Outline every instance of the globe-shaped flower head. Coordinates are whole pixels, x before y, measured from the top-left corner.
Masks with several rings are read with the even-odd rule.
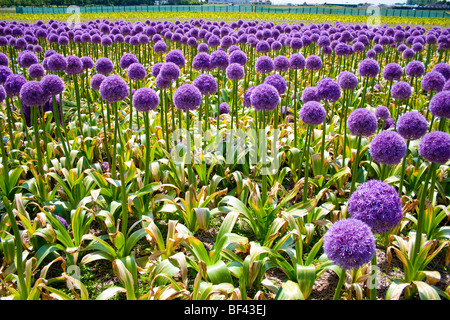
[[[382,234],[388,231],[399,223],[402,218],[402,203],[397,191],[395,188],[384,182],[379,180],[370,180],[363,183],[353,192],[348,201],[348,211],[351,217],[352,218],[360,220],[367,224],[375,234]]]
[[[322,61],[320,57],[316,55],[311,55],[306,58],[305,67],[306,70],[317,71],[321,69],[322,67]]]
[[[105,75],[101,74],[97,74],[93,75],[90,81],[90,85],[93,90],[98,91],[102,82],[106,77]]]
[[[44,61],[46,60],[47,62],[47,67],[49,71],[65,71],[67,67],[67,59],[59,53],[55,53],[47,57]]]
[[[38,59],[35,53],[31,51],[27,50],[23,50],[25,51],[20,52],[17,57],[17,62],[21,68],[27,68],[34,64],[38,63]]]
[[[289,59],[289,67],[292,69],[297,69],[295,70],[304,69],[306,64],[306,60],[302,54],[298,53],[295,53],[291,55]]]
[[[159,71],[158,77],[159,76],[165,79],[169,80],[174,81],[179,78],[180,74],[180,70],[178,66],[175,64],[171,62],[167,62],[162,65]]]
[[[441,118],[450,118],[450,91],[443,91],[434,95],[432,99],[430,100],[429,107],[430,112],[436,117]]]
[[[422,114],[417,111],[409,111],[400,116],[397,122],[397,131],[404,139],[409,140],[415,140],[419,139],[426,133],[428,126],[427,120]]]
[[[212,52],[210,56],[211,68],[213,69],[217,68],[220,70],[226,70],[226,69],[230,63],[230,59],[226,52],[222,50],[217,50],[213,52]]]
[[[4,88],[6,93],[9,97],[13,97],[18,96],[21,88],[27,81],[25,77],[23,75],[17,74],[11,74],[6,80],[4,83]]]
[[[390,113],[389,108],[385,107],[387,106],[380,105],[375,109],[374,113],[377,118],[378,119],[382,120],[386,120],[391,117]]]
[[[267,76],[264,81],[264,83],[274,86],[277,90],[280,95],[284,94],[285,93],[287,89],[287,85],[285,80],[281,75],[277,74],[274,74]]]
[[[410,84],[408,82],[404,81],[399,81],[395,83],[394,83],[391,89],[391,93],[392,97],[393,98],[397,100],[405,100],[409,99],[412,93],[412,88]]]
[[[307,87],[303,90],[301,98],[302,102],[305,103],[311,101],[315,101],[320,102],[320,98],[318,96],[318,92],[316,87],[308,86],[310,87]],[[294,96],[293,99],[295,98]]]
[[[411,61],[406,65],[405,70],[405,74],[410,77],[417,78],[421,77],[425,72],[425,66],[423,62],[416,60],[412,61]]]
[[[341,91],[339,86],[337,82],[332,79],[327,77],[322,79],[318,81],[316,85],[318,92],[318,96],[320,100],[325,101],[332,103],[336,102],[340,97],[341,95]]]
[[[117,75],[113,74],[106,77],[101,83],[99,90],[101,97],[108,102],[112,104],[113,103],[123,100],[127,97],[129,93],[129,89],[127,84],[124,79]]]
[[[185,64],[185,58],[183,52],[179,49],[176,49],[172,50],[166,54],[165,59],[166,63],[169,62],[171,62],[175,64],[180,68],[183,68]]]
[[[114,69],[114,65],[112,61],[108,58],[106,57],[102,57],[98,59],[95,64],[95,68],[96,72],[102,74],[107,75],[111,73]]]
[[[200,71],[207,71],[211,69],[211,56],[208,54],[204,52],[200,52],[195,56],[194,57],[192,63],[192,67],[197,70]]]
[[[7,79],[9,76],[13,74],[11,70],[8,67],[0,65],[0,83],[4,83]]]
[[[202,95],[199,89],[195,86],[191,84],[183,84],[175,90],[173,97],[174,105],[179,109],[185,111],[192,110],[196,110],[200,105],[202,101]]]
[[[401,77],[403,73],[403,71],[402,67],[398,64],[393,62],[394,63],[389,63],[384,67],[383,71],[383,75],[384,79],[390,81],[399,80]]]
[[[129,79],[134,80],[136,81],[145,79],[146,75],[146,70],[144,66],[142,64],[138,63],[134,63],[130,65],[127,70],[127,75]]]
[[[235,50],[229,54],[229,63],[237,63],[243,66],[247,63],[247,57],[245,53],[243,51],[239,50]]]
[[[274,86],[264,83],[257,86],[252,90],[250,98],[251,104],[255,109],[259,111],[263,110],[268,111],[274,110],[278,104],[280,99],[279,94],[277,90]]]
[[[442,62],[435,65],[432,70],[440,73],[443,75],[446,81],[450,80],[450,66],[448,63]]]
[[[405,140],[395,131],[382,131],[373,138],[370,144],[369,149],[370,153],[372,157],[376,162],[388,165],[392,165],[400,163],[402,159],[406,154],[407,148]]]
[[[65,88],[63,80],[57,75],[51,74],[44,76],[40,81],[42,87],[47,96],[55,96],[61,94],[64,90]]]
[[[380,67],[377,61],[371,58],[364,59],[366,60],[361,61],[358,67],[359,72],[362,77],[366,77],[373,78],[377,76],[380,70]]]
[[[222,114],[228,114],[230,112],[230,108],[228,103],[224,102],[222,102],[221,104],[220,102],[219,109],[219,113]]]
[[[120,59],[119,64],[122,69],[127,69],[131,64],[139,62],[137,58],[134,54],[130,53],[124,53]]]
[[[324,236],[323,245],[324,252],[333,263],[346,270],[353,269],[357,269],[363,265],[371,261],[376,249],[375,238],[369,226],[360,220],[352,218],[337,220],[327,231]]]
[[[244,67],[237,63],[231,63],[226,69],[226,75],[228,79],[233,80],[239,80],[243,78],[244,76]]]
[[[79,74],[83,72],[84,71],[82,62],[80,58],[74,55],[71,55],[66,58],[67,62],[67,66],[65,70],[67,74],[71,75],[75,74]]]
[[[358,108],[351,112],[347,120],[347,126],[349,130],[352,134],[357,136],[364,137],[371,136],[376,130],[378,126],[378,122],[376,117],[374,113],[368,109],[364,108]]]
[[[255,64],[255,67],[256,71],[263,74],[272,72],[273,71],[275,67],[274,66],[273,60],[268,56],[262,56],[258,58]]]
[[[133,95],[133,105],[138,111],[145,112],[152,110],[155,110],[159,103],[159,99],[158,94],[152,89],[147,87],[143,87],[136,90]]]
[[[337,81],[342,90],[354,90],[357,88],[358,84],[358,79],[354,73],[346,71],[342,71],[338,76]]]
[[[450,135],[445,132],[436,130],[428,133],[423,136],[419,143],[419,155],[431,162],[439,164],[445,164],[450,158]]]
[[[193,85],[199,89],[202,94],[202,95],[213,94],[217,92],[218,86],[216,79],[211,75],[209,74],[201,74],[196,77],[196,78],[193,83]]]
[[[445,84],[445,77],[440,73],[436,71],[431,71],[427,73],[426,73],[422,79],[421,86],[422,84],[422,89],[426,91],[431,91],[440,92],[443,88]]]
[[[280,72],[287,72],[289,69],[289,60],[286,56],[280,55],[276,57],[275,57],[273,61],[274,63],[274,67],[275,71]]]
[[[322,104],[316,101],[307,101],[301,108],[299,114],[300,119],[306,124],[308,125],[315,126],[320,124],[324,122],[326,117],[326,112]]]
[[[36,81],[27,81],[21,88],[19,93],[19,97],[23,105],[30,107],[34,107],[43,106],[48,100],[49,96],[42,87],[40,82]]]

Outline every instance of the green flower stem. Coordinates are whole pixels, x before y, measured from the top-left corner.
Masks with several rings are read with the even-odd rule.
[[[404,177],[406,168],[406,164],[407,154],[403,157],[401,171],[400,179],[400,183],[398,191],[399,193],[399,197],[401,197],[403,193]],[[407,145],[407,149],[406,147],[407,152],[408,153],[410,142],[410,140],[408,140],[406,141]]]
[[[268,186],[267,176],[264,172],[263,168],[265,164],[264,161],[265,153],[267,152],[267,148],[264,148],[264,152],[260,152],[260,158],[262,162],[261,166],[262,174],[262,201],[263,205],[266,202],[267,198],[267,184]],[[264,142],[264,146],[266,146],[267,140],[265,135],[266,129],[266,111],[262,110],[261,114],[262,122],[262,130],[264,130],[264,134],[263,136]],[[258,135],[259,137],[259,132]]]
[[[146,146],[145,153],[145,160],[144,158],[145,164],[145,170],[144,185],[148,184],[150,180],[150,151],[151,147],[150,134],[149,112],[144,112],[143,115],[145,127]]]
[[[42,156],[42,152],[40,144],[40,138],[39,127],[37,118],[37,114],[39,111],[39,107],[32,107],[33,118],[33,122],[35,137],[38,165],[38,171],[39,175],[43,178],[44,177],[43,164]]]
[[[191,153],[191,149],[190,128],[190,119],[189,110],[187,110],[186,113],[186,136],[187,148],[186,153],[187,151],[187,157],[186,162],[188,170],[188,177],[189,185],[194,185],[194,180],[195,178],[192,166]]]
[[[297,83],[297,77],[298,72],[297,69],[294,69],[294,147],[298,148],[298,140],[297,123],[298,111],[297,113],[298,106],[298,102]]]
[[[53,94],[52,98],[53,112],[55,116],[56,132],[57,135],[61,142],[65,156],[66,156],[66,164],[67,168],[69,168],[70,162],[70,155],[67,147],[68,143],[65,140],[62,134],[61,127],[61,119],[59,111],[58,111],[56,98]],[[61,101],[60,104],[62,105]]]
[[[361,143],[362,137],[360,136],[358,136],[357,141],[357,150],[355,155],[355,159],[353,164],[352,175],[351,185],[350,194],[351,195],[355,189],[356,183],[357,175],[359,160],[359,155],[361,148]]]
[[[305,160],[305,171],[304,178],[303,195],[303,199],[302,197],[303,203],[307,201],[308,190],[309,170],[309,161],[310,151],[309,151],[312,132],[313,132],[313,127],[310,125],[308,125],[304,150]]]
[[[373,282],[371,283],[370,294],[370,300],[377,300],[377,271],[376,273],[377,267],[377,259],[376,252],[375,252],[372,258],[371,263],[373,275],[371,273],[371,276],[373,276]]]
[[[333,295],[333,300],[339,300],[340,296],[340,293],[344,283],[345,283],[346,274],[346,270],[342,268],[339,275],[338,273],[339,279],[334,296]]]
[[[122,220],[121,231],[122,233],[125,237],[125,241],[126,243],[128,224],[128,199],[126,187],[125,177],[125,173],[123,157],[119,155],[118,158],[119,171],[121,184],[121,195],[122,199],[121,203],[122,215],[121,214]]]

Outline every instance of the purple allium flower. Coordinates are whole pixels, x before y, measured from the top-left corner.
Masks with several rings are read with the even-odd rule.
[[[65,71],[67,67],[67,60],[65,57],[58,53],[54,53],[46,58],[48,70],[51,71]]]
[[[391,89],[391,94],[394,99],[401,100],[405,100],[409,99],[412,93],[412,88],[410,84],[408,82],[404,81],[395,82]]]
[[[285,80],[281,75],[277,74],[272,74],[265,78],[264,83],[274,86],[277,90],[280,95],[281,95],[285,93],[287,89],[287,85]]]
[[[95,64],[95,68],[96,72],[102,74],[107,75],[111,73],[114,69],[114,65],[112,61],[108,58],[106,57],[102,57],[98,59]]]
[[[256,60],[255,67],[256,71],[263,74],[272,72],[274,69],[274,64],[272,59],[268,56],[261,56]]]
[[[375,50],[373,49],[369,49],[366,53],[367,58],[371,58],[371,59],[375,58],[377,54]]]
[[[169,62],[171,62],[175,64],[180,68],[183,68],[185,64],[185,58],[183,52],[179,49],[176,49],[172,50],[166,54],[165,59],[166,63]]]
[[[306,62],[306,60],[302,54],[298,53],[295,53],[291,55],[289,59],[289,65],[290,69],[301,69],[305,68]]]
[[[100,166],[103,172],[107,172],[110,168],[110,164],[106,161],[104,161],[100,163]]]
[[[9,59],[8,56],[3,53],[0,53],[0,65],[2,65],[8,67],[9,63]]]
[[[229,54],[229,63],[237,63],[243,66],[247,63],[247,57],[245,53],[243,51],[239,50],[235,50]]]
[[[306,103],[310,101],[314,101],[319,102],[320,100],[319,95],[318,97],[318,92],[316,87],[309,86],[304,89],[302,93],[301,99],[303,103]]]
[[[35,64],[39,62],[37,57],[35,53],[31,51],[27,50],[23,50],[25,51],[20,52],[17,57],[17,62],[21,68],[27,68],[29,67],[33,64]]]
[[[413,58],[415,54],[414,50],[410,48],[406,48],[402,53],[402,56],[403,58],[409,60],[407,59],[411,59]]]
[[[129,88],[125,80],[117,75],[113,74],[108,76],[102,81],[100,85],[99,90],[101,97],[111,104],[125,99],[129,93]]]
[[[426,73],[423,78],[421,83],[422,87],[423,90],[428,91],[433,91],[438,92],[442,91],[443,88],[445,84],[445,80],[444,76],[440,73],[436,71],[431,71],[427,73]]]
[[[71,75],[74,74],[79,74],[83,72],[83,67],[82,62],[79,57],[78,57],[74,55],[71,55],[66,58],[67,62],[67,66],[65,70],[67,74]]]
[[[359,74],[363,77],[368,77],[372,78],[377,76],[380,70],[379,63],[375,60],[370,58],[364,59],[366,60],[361,61],[358,67]]]
[[[64,227],[64,228],[68,230],[69,227],[66,220],[60,216],[55,214],[54,216],[59,220]]]
[[[226,71],[226,75],[228,79],[233,80],[239,80],[243,78],[244,76],[244,67],[237,63],[232,63],[227,67]]]
[[[18,96],[21,88],[27,81],[25,77],[23,75],[17,74],[11,74],[6,80],[4,83],[4,89],[8,96],[13,97]]]
[[[257,52],[262,53],[266,53],[270,51],[270,46],[268,42],[264,40],[259,40],[261,41],[258,41],[255,48]]]
[[[419,155],[427,160],[427,161],[440,164],[445,164],[450,158],[450,136],[448,133],[441,131],[431,131],[423,136],[419,143]]]
[[[372,135],[376,130],[378,126],[377,118],[373,112],[368,109],[363,108],[359,108],[352,111],[348,117],[347,122],[347,126],[350,132],[354,135],[362,137],[367,137]]]
[[[156,75],[155,82],[156,84],[159,89],[167,89],[171,87],[173,82],[173,80],[167,79],[159,75],[157,77]]]
[[[91,57],[87,56],[84,56],[80,58],[83,66],[84,71],[85,70],[92,69],[94,67],[94,63]]]
[[[409,111],[400,116],[397,122],[397,132],[406,140],[415,140],[419,139],[426,133],[428,126],[427,120],[422,114],[417,111]]]
[[[193,85],[197,87],[203,95],[212,94],[216,93],[218,88],[218,85],[216,80],[212,75],[208,74],[199,74],[193,82]]]
[[[388,165],[392,165],[400,163],[402,159],[406,154],[407,148],[405,140],[395,131],[382,131],[373,138],[370,144],[369,149],[370,153],[372,157],[376,162]]]
[[[63,92],[65,88],[63,80],[57,75],[50,74],[45,76],[40,80],[40,83],[46,95],[51,96],[55,96],[60,94]]]
[[[444,91],[450,91],[450,80],[448,80],[444,85],[443,89],[441,90]]]
[[[383,75],[384,79],[390,81],[399,80],[401,77],[403,73],[403,71],[402,67],[398,64],[394,62],[393,63],[389,63],[384,67],[383,71]]]
[[[253,87],[249,87],[244,94],[243,105],[248,108],[250,108],[252,106],[251,101],[251,94],[255,87],[256,86],[251,86]]]
[[[122,55],[119,62],[120,68],[125,69],[127,69],[131,64],[139,62],[137,58],[134,54],[130,53],[126,53]]]
[[[228,114],[230,112],[230,108],[228,103],[224,102],[222,102],[221,104],[220,102],[219,109],[219,113],[222,114]]]
[[[274,51],[279,51],[282,49],[282,45],[281,42],[277,41],[273,41],[271,45],[271,49]]]
[[[0,83],[2,83],[2,84],[6,81],[9,76],[13,74],[11,70],[7,67],[2,65],[0,65]]]
[[[429,107],[430,112],[436,117],[441,118],[450,118],[450,91],[442,91],[433,96],[434,97],[430,100]]]
[[[32,64],[28,69],[28,71],[30,78],[34,79],[38,79],[42,78],[45,74],[45,70],[42,65],[35,63],[37,64]]]
[[[207,53],[209,50],[209,46],[205,43],[200,43],[199,45],[198,43],[197,49],[200,54],[200,52],[204,53]]]
[[[338,76],[337,81],[342,90],[354,90],[357,88],[358,84],[358,79],[354,73],[346,71],[342,71]]]
[[[90,81],[90,85],[93,90],[98,91],[100,87],[101,84],[106,77],[105,75],[101,74],[96,74],[94,75],[93,75]]]
[[[133,95],[132,100],[133,105],[138,111],[145,112],[156,109],[159,103],[159,97],[157,93],[152,89],[147,87],[143,87],[136,90]]]
[[[389,116],[385,121],[384,126],[384,130],[388,130],[388,129],[396,127],[395,126],[395,121],[392,119],[393,118]]]
[[[319,99],[323,101],[327,101],[331,103],[335,102],[340,98],[341,94],[340,88],[337,82],[332,79],[327,77],[322,79],[318,81],[316,85]]]
[[[221,50],[217,50],[213,52],[212,52],[210,56],[211,64],[211,68],[213,69],[217,68],[220,70],[226,70],[226,69],[231,62],[229,57],[225,51]]]
[[[167,47],[166,43],[162,40],[160,40],[155,43],[153,48],[156,53],[165,53],[167,51]]]
[[[202,94],[198,88],[191,84],[183,84],[174,91],[173,97],[173,101],[176,107],[181,110],[185,111],[198,109],[202,101]]]
[[[3,86],[0,85],[0,103],[4,101],[6,97],[6,92]]]
[[[375,238],[369,226],[360,220],[351,218],[337,220],[327,231],[324,236],[323,245],[324,252],[333,263],[344,269],[357,269],[366,263],[370,262],[376,251]]]
[[[23,105],[31,107],[35,107],[44,105],[47,101],[49,97],[48,94],[46,94],[41,85],[39,81],[29,81],[22,85],[19,93],[19,97]]]
[[[155,78],[159,75],[160,70],[164,63],[162,62],[158,62],[153,65],[151,70],[152,74]]]
[[[134,63],[130,65],[129,66],[127,70],[127,75],[129,79],[137,81],[138,80],[143,80],[146,76],[146,70],[144,66],[142,64],[138,63]]]
[[[308,125],[312,125],[313,126],[318,125],[324,122],[326,117],[326,112],[322,104],[316,101],[307,101],[301,108],[299,114],[300,119],[306,124]]]
[[[348,201],[348,211],[350,214],[351,218],[359,220],[367,224],[371,229],[374,234],[382,234],[388,231],[399,223],[403,216],[402,211],[402,203],[397,191],[395,188],[384,182],[379,180],[370,180],[363,183],[353,192]]]
[[[251,104],[255,109],[259,111],[263,110],[270,111],[276,108],[280,100],[278,91],[274,86],[264,83],[257,86],[252,90],[250,98]]]
[[[207,71],[211,69],[211,56],[208,54],[204,52],[199,52],[193,59],[192,63],[192,67],[197,70],[200,71]]]
[[[320,57],[316,55],[311,55],[306,58],[305,67],[305,69],[310,70],[316,71],[321,69],[322,67],[322,61]]]
[[[423,62],[416,60],[412,61],[410,61],[405,68],[405,74],[411,77],[417,78],[422,76],[425,72],[425,66]]]
[[[448,63],[442,62],[437,64],[433,67],[432,71],[435,71],[441,73],[444,77],[447,82],[450,78],[450,66]]]
[[[286,56],[280,55],[276,57],[273,59],[275,71],[280,72],[287,72],[289,69],[289,60]]]
[[[374,113],[377,118],[378,119],[382,120],[386,120],[390,117],[391,117],[389,109],[385,106],[381,105],[375,109]]]
[[[180,74],[180,70],[178,66],[175,64],[171,62],[165,62],[161,67],[158,76],[159,76],[168,80],[174,81],[179,78]]]

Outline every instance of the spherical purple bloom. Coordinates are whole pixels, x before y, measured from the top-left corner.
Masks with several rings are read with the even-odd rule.
[[[202,101],[202,95],[199,89],[195,86],[191,84],[183,84],[175,90],[173,97],[174,105],[179,109],[185,111],[198,109]]]
[[[114,65],[112,61],[108,58],[106,57],[102,57],[98,59],[95,64],[95,68],[96,72],[102,74],[107,75],[111,73],[114,69]]]
[[[19,93],[19,97],[23,105],[31,107],[35,107],[44,105],[47,100],[48,100],[49,96],[43,89],[39,81],[29,81],[22,85]]]
[[[137,58],[134,54],[130,53],[124,53],[120,59],[119,64],[122,69],[127,69],[131,64],[139,62]]]
[[[17,74],[11,74],[11,75],[7,77],[6,81],[4,83],[4,89],[8,96],[13,97],[18,96],[21,88],[27,81],[25,77],[23,75]]]
[[[34,79],[38,79],[42,78],[45,74],[45,70],[42,65],[41,65],[37,63],[36,64],[32,64],[28,69],[28,71],[30,78]]]
[[[229,56],[229,63],[238,63],[243,66],[247,63],[247,57],[245,53],[243,51],[239,50],[234,50]]]
[[[272,74],[265,78],[264,83],[274,86],[276,88],[280,95],[284,94],[286,92],[287,88],[286,80],[280,75],[278,74]]]
[[[387,130],[395,127],[395,122],[392,118],[392,117],[389,116],[385,121],[384,126],[384,130]]]
[[[226,70],[226,69],[231,62],[230,63],[230,58],[226,52],[222,50],[217,50],[213,52],[212,52],[210,56],[211,68],[213,69],[217,68],[220,70]]]
[[[263,74],[272,72],[273,71],[275,67],[274,66],[273,60],[268,56],[261,56],[256,60],[255,67],[256,71]]]
[[[35,53],[31,51],[27,50],[23,50],[25,51],[20,52],[17,57],[17,62],[21,68],[27,68],[29,67],[33,64],[35,64],[39,62],[37,57]]]
[[[352,111],[348,117],[347,122],[347,126],[350,132],[354,135],[362,137],[366,137],[370,136],[377,130],[378,124],[377,119],[374,113],[368,109],[363,108],[359,108]]]
[[[275,71],[280,72],[287,72],[289,69],[290,63],[289,65],[289,60],[286,56],[280,55],[276,57],[275,57],[273,61],[274,63],[274,67]]]
[[[209,46],[205,43],[200,43],[199,45],[198,43],[197,49],[200,54],[200,52],[204,53],[207,53],[209,50]]]
[[[165,53],[167,51],[167,47],[166,43],[162,40],[160,40],[155,43],[153,48],[156,53]]]
[[[394,63],[389,63],[384,67],[383,71],[383,75],[384,79],[390,81],[399,80],[401,77],[403,73],[403,71],[402,67],[398,64],[393,62]]]
[[[251,94],[255,87],[256,86],[252,86],[248,88],[244,94],[243,105],[248,108],[250,108],[252,106],[251,103]]]
[[[157,62],[159,63],[155,63],[152,67],[151,71],[153,76],[156,78],[159,74],[161,68],[164,63],[162,62]]]
[[[6,92],[3,86],[0,85],[0,103],[4,101],[6,97]]]
[[[143,87],[136,90],[133,95],[132,102],[133,106],[139,111],[143,112],[147,112],[151,110],[155,110],[157,107],[159,103],[159,97],[157,93],[152,89],[147,87]]]
[[[192,67],[197,70],[202,71],[207,71],[211,69],[211,56],[208,54],[204,52],[199,52],[193,59],[192,63]]]
[[[419,148],[419,155],[424,158],[428,161],[439,164],[445,164],[450,158],[450,135],[444,131],[432,131],[424,135],[422,139],[420,140],[418,148]]]
[[[2,65],[8,67],[9,63],[9,59],[8,56],[3,53],[0,53],[0,65]]]
[[[161,89],[167,89],[171,87],[173,82],[173,80],[169,79],[167,79],[159,75],[157,75],[155,79],[155,82],[158,88]]]
[[[412,93],[412,88],[410,84],[408,82],[404,81],[399,81],[394,84],[391,89],[391,94],[394,99],[401,100],[405,100],[409,99]]]
[[[180,74],[180,70],[178,66],[174,63],[170,62],[165,62],[161,67],[158,76],[169,80],[174,81],[179,78]]]
[[[301,69],[305,68],[306,62],[306,60],[302,54],[298,53],[294,53],[294,54],[290,56],[289,61],[289,67],[292,69]]]
[[[270,51],[270,46],[268,42],[264,40],[261,40],[257,42],[256,47],[256,51],[260,53],[266,53]]]
[[[374,113],[377,118],[378,119],[382,120],[386,120],[391,116],[390,113],[389,109],[385,106],[381,105],[375,109]]]
[[[79,57],[78,57],[74,55],[71,55],[66,58],[67,62],[67,66],[65,70],[67,74],[71,75],[74,74],[78,74],[83,72],[83,65]]]
[[[366,60],[361,61],[358,67],[359,72],[362,77],[368,77],[372,78],[377,76],[379,72],[380,68],[378,62],[375,60],[370,58],[364,59]]]
[[[45,93],[49,96],[55,96],[61,94],[64,90],[65,88],[63,80],[57,75],[50,74],[45,76],[40,80],[40,83]]]
[[[67,67],[67,59],[59,53],[56,53],[51,55],[46,58],[47,63],[47,67],[49,71],[65,71]]]
[[[354,90],[357,88],[358,84],[358,79],[354,73],[346,71],[342,71],[338,76],[337,81],[342,90]]]
[[[219,114],[228,114],[230,112],[230,108],[228,103],[224,102],[222,102],[221,104],[220,102],[219,109]]]
[[[299,114],[300,119],[306,124],[309,125],[315,126],[320,124],[324,122],[326,118],[326,112],[322,104],[316,101],[307,101],[301,108]]]
[[[432,71],[435,71],[441,73],[444,77],[447,82],[450,78],[450,66],[448,63],[442,62],[437,64],[433,67]]]
[[[101,74],[96,74],[94,75],[93,75],[90,81],[90,85],[93,90],[98,91],[100,87],[101,84],[106,77],[105,75]]]
[[[319,96],[318,95],[318,91],[316,87],[309,86],[304,89],[302,93],[301,99],[303,103],[306,103],[310,101],[314,101],[319,102],[320,100]]]
[[[402,52],[402,56],[403,58],[409,60],[407,59],[411,59],[413,58],[415,54],[414,50],[410,49],[412,48],[407,48]]]
[[[11,70],[7,67],[2,65],[0,65],[0,83],[2,83],[2,84],[6,81],[9,76],[13,74]]]
[[[337,82],[332,79],[327,77],[322,79],[318,81],[316,85],[319,99],[323,101],[327,101],[331,103],[335,102],[340,98],[341,94],[340,88]]]
[[[422,87],[423,90],[428,91],[433,91],[438,92],[442,91],[443,88],[445,84],[445,80],[444,76],[440,73],[436,71],[431,71],[427,73],[426,73],[423,78],[421,83]]]
[[[307,70],[311,70],[316,71],[321,69],[322,67],[322,61],[320,57],[316,55],[311,55],[306,58],[305,67]]]
[[[441,118],[450,118],[450,91],[442,91],[433,96],[434,97],[430,100],[429,107],[430,112],[436,117]]]
[[[370,144],[369,149],[371,155],[373,159],[377,162],[388,165],[394,165],[400,163],[402,159],[406,154],[407,148],[405,140],[395,131],[382,131],[373,138]]]
[[[369,49],[366,53],[367,58],[375,59],[373,58],[375,58],[377,54],[375,50],[371,49]]]
[[[179,49],[175,49],[173,50],[172,50],[166,54],[165,59],[166,62],[171,62],[175,64],[180,68],[184,67],[185,63],[185,58],[183,52]]]
[[[143,80],[146,76],[147,73],[145,68],[142,64],[138,63],[134,63],[130,65],[129,66],[127,70],[127,75],[129,79],[137,81],[138,80]]]
[[[369,226],[360,220],[351,218],[337,220],[327,231],[324,236],[323,245],[324,252],[333,263],[344,269],[357,269],[363,265],[370,262],[376,251],[375,238]]]
[[[274,86],[264,83],[257,86],[252,90],[250,98],[251,104],[256,110],[261,111],[261,110],[270,111],[276,108],[280,100],[278,91]]]
[[[244,76],[244,67],[237,63],[231,63],[226,69],[226,75],[228,79],[233,80],[239,80],[243,78]]]
[[[422,114],[417,111],[409,111],[400,116],[397,121],[397,131],[404,139],[409,140],[416,140],[421,138],[426,132],[428,128],[428,124],[426,118]]]
[[[379,180],[370,180],[360,185],[352,194],[348,201],[348,211],[350,214],[351,218],[359,220],[367,224],[375,234],[382,234],[388,231],[397,225],[403,217],[402,210],[402,203],[397,191],[395,188],[384,182]]]
[[[212,94],[216,93],[218,88],[218,85],[216,80],[212,75],[208,74],[201,74],[196,77],[196,78],[193,83],[193,85],[197,87],[203,95]]]
[[[425,72],[426,71],[424,63],[420,61],[416,60],[412,61],[410,61],[405,68],[405,74],[411,77],[417,78],[422,76]]]
[[[101,97],[111,104],[125,99],[129,93],[129,88],[125,80],[117,75],[113,74],[108,76],[102,81],[100,85],[99,90]]]

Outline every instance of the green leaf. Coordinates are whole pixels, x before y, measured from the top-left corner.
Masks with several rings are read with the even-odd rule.
[[[305,299],[298,285],[294,282],[290,280],[288,280],[288,281],[282,284],[275,298],[275,300],[305,300]]]

